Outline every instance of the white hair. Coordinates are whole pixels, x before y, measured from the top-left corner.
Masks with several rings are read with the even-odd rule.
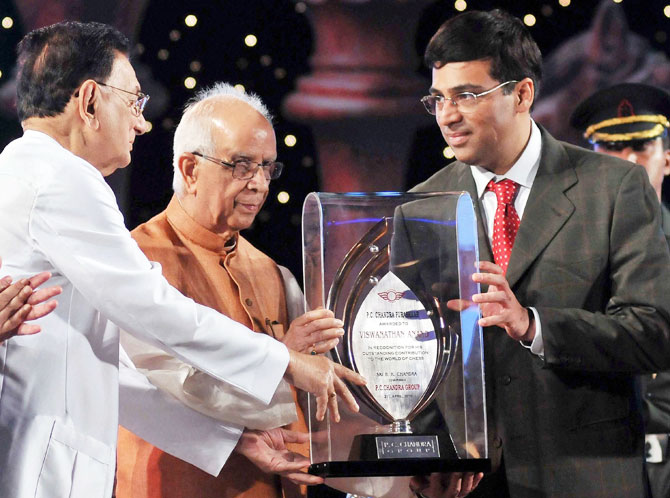
[[[176,194],[182,195],[184,188],[183,179],[178,166],[179,157],[184,153],[196,151],[206,155],[213,155],[216,147],[212,132],[212,106],[214,99],[225,98],[231,98],[246,103],[260,114],[272,125],[272,116],[267,108],[258,95],[239,89],[228,83],[220,82],[208,88],[201,90],[191,99],[187,102],[179,124],[175,131],[173,145],[173,189]]]

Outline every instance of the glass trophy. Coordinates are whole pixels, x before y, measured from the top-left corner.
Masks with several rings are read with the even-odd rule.
[[[381,193],[310,193],[303,206],[303,262],[306,309],[326,307],[344,322],[345,335],[329,357],[366,377],[366,386],[349,386],[359,403],[360,413],[349,412],[340,402],[341,422],[315,420],[316,404],[313,397],[308,397],[311,460],[310,473],[330,477],[408,476],[436,472],[489,471],[487,447],[482,333],[478,323],[479,309],[470,299],[480,288],[471,278],[478,260],[477,227],[473,203],[468,193]]]

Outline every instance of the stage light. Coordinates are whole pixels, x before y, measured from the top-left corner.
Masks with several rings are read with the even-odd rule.
[[[622,2],[622,0],[613,0],[614,3],[618,3],[617,4]]]
[[[571,4],[571,0],[558,0],[559,5],[563,7],[567,7]]]
[[[170,40],[174,42],[178,41],[181,37],[181,32],[178,30],[175,29],[170,31],[169,36]]]
[[[284,137],[284,142],[287,147],[291,147],[295,146],[297,142],[297,138],[293,135],[289,134]]]
[[[444,148],[443,153],[444,157],[448,159],[451,159],[455,157],[455,155],[451,147],[448,146]]]
[[[536,19],[534,15],[532,14],[526,14],[524,17],[524,24],[525,24],[530,27],[530,26],[534,26],[536,23]]]
[[[1,22],[3,28],[8,29],[12,28],[14,23],[14,22],[12,18],[7,16],[8,17],[4,17]]]
[[[168,59],[169,55],[169,51],[166,49],[160,49],[157,54],[158,59],[164,61]]]
[[[0,78],[2,78],[2,72],[0,69]]]
[[[272,62],[272,60],[271,56],[266,54],[267,55],[262,55],[259,60],[260,64],[265,67],[270,66]]]
[[[454,4],[454,8],[458,11],[462,11],[466,10],[467,6],[467,4],[465,0],[456,0]]]
[[[153,125],[150,121],[146,121],[146,126],[145,133],[148,133],[152,131],[153,127]]]
[[[234,84],[234,88],[241,92],[245,92],[245,88],[244,85],[240,84],[236,84],[235,86]]]
[[[541,10],[542,14],[546,17],[550,17],[553,13],[553,10],[551,6],[547,4],[546,4],[542,6]]]
[[[285,191],[282,191],[278,193],[277,198],[278,202],[282,204],[286,204],[289,201],[290,197],[289,193]]]
[[[670,5],[666,5],[663,11],[665,16],[669,18],[670,18]]]
[[[193,89],[196,85],[197,82],[195,78],[190,76],[184,79],[184,86],[188,89]]]
[[[244,39],[245,44],[249,47],[253,47],[257,44],[257,40],[258,41],[256,36],[252,34],[248,34]]]
[[[306,156],[302,158],[301,164],[304,168],[308,168],[313,166],[314,162],[313,158],[309,157],[310,156]]]
[[[185,25],[189,27],[193,27],[197,24],[198,20],[196,16],[192,14],[190,14],[185,17],[184,21]]]
[[[189,69],[193,72],[198,72],[201,70],[202,66],[201,62],[197,60],[193,60],[195,61],[191,61],[189,65]]]
[[[303,2],[296,2],[295,6],[295,10],[297,13],[301,13],[301,14],[305,12],[307,8],[306,4]]]

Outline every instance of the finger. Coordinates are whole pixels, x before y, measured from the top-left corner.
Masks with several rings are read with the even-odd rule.
[[[300,432],[286,429],[283,429],[283,438],[285,443],[305,443],[309,441],[309,433]]]
[[[474,476],[472,488],[473,490],[478,486],[484,475],[484,473],[480,472]]]
[[[316,419],[319,421],[323,421],[328,404],[328,394],[316,396],[317,409],[316,410]]]
[[[333,328],[328,328],[317,330],[311,333],[309,337],[312,343],[325,341],[333,339],[337,339],[341,338],[344,334],[344,329],[340,327],[331,327]]]
[[[474,305],[471,301],[464,299],[452,299],[447,301],[447,306],[450,310],[455,311],[463,311]]]
[[[508,287],[507,281],[505,276],[497,274],[491,273],[474,273],[472,276],[472,280],[478,283],[491,286],[492,285],[496,286],[499,289],[503,288]]]
[[[23,292],[26,297],[33,291],[27,284],[27,280],[23,279],[19,281],[12,284],[0,293],[0,308],[4,308],[15,298]]]
[[[509,297],[507,293],[503,291],[493,291],[495,292],[490,292],[475,294],[472,297],[473,302],[478,303],[499,303],[504,302],[509,300]]]
[[[359,412],[359,406],[356,401],[353,395],[348,388],[345,383],[340,380],[341,379],[336,379],[335,383],[335,387],[336,393],[340,396],[342,400],[351,411],[355,412]]]
[[[61,294],[62,290],[61,286],[54,286],[34,291],[30,297],[27,302],[30,304],[35,305],[43,302],[57,295]]]
[[[341,320],[331,317],[330,317],[313,320],[304,326],[307,334],[315,334],[321,331],[331,329],[342,329],[344,324]]]
[[[455,473],[443,474],[439,475],[440,484],[445,488],[445,496],[459,496],[461,489],[462,477],[462,473],[454,472]]]
[[[38,325],[34,324],[22,323],[18,328],[17,335],[32,335],[40,332],[42,328]]]
[[[10,276],[6,276],[1,279],[0,280],[0,292],[4,291],[12,283],[12,279]]]
[[[497,315],[493,315],[483,318],[478,319],[478,323],[481,327],[502,326],[506,323],[506,317],[500,314],[495,314]]]
[[[47,281],[52,276],[50,272],[42,272],[29,278],[29,285],[34,289],[35,289]]]
[[[461,481],[461,485],[459,494],[457,496],[460,498],[464,497],[468,494],[474,489],[473,485],[474,479],[474,474],[470,472],[463,474]]]
[[[317,309],[309,311],[300,316],[293,321],[291,325],[295,324],[300,325],[304,325],[318,319],[327,318],[331,318],[335,316],[332,311],[327,309],[321,308],[317,308]]]
[[[333,392],[329,394],[328,401],[328,408],[329,406],[331,420],[337,423],[340,419],[339,408],[337,400],[337,393]]]
[[[32,306],[30,312],[25,320],[35,320],[40,318],[48,314],[54,310],[57,306],[59,302],[53,300],[46,303],[35,305],[37,306]]]
[[[21,325],[26,318],[30,312],[32,306],[25,304],[11,315],[2,325],[2,329],[0,331],[4,335],[12,331]],[[10,334],[6,337],[3,337],[3,341],[8,338],[14,334]]]
[[[322,484],[325,482],[323,478],[318,476],[313,475],[302,472],[298,473],[289,473],[284,476],[296,484],[315,485]]]
[[[339,343],[339,339],[334,339],[324,342],[319,342],[313,345],[313,350],[317,353],[325,353],[336,347]]]
[[[367,383],[364,377],[357,373],[349,369],[338,363],[334,363],[335,371],[336,375],[341,379],[343,379],[357,385],[366,385]]]
[[[491,273],[495,274],[504,275],[503,268],[498,265],[492,262],[486,261],[480,261],[478,267],[480,271]]]

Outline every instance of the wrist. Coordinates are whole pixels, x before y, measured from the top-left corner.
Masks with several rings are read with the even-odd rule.
[[[528,319],[528,326],[526,332],[522,338],[521,337],[521,342],[531,344],[535,337],[535,316],[533,310],[529,307],[524,307],[527,313]]]

